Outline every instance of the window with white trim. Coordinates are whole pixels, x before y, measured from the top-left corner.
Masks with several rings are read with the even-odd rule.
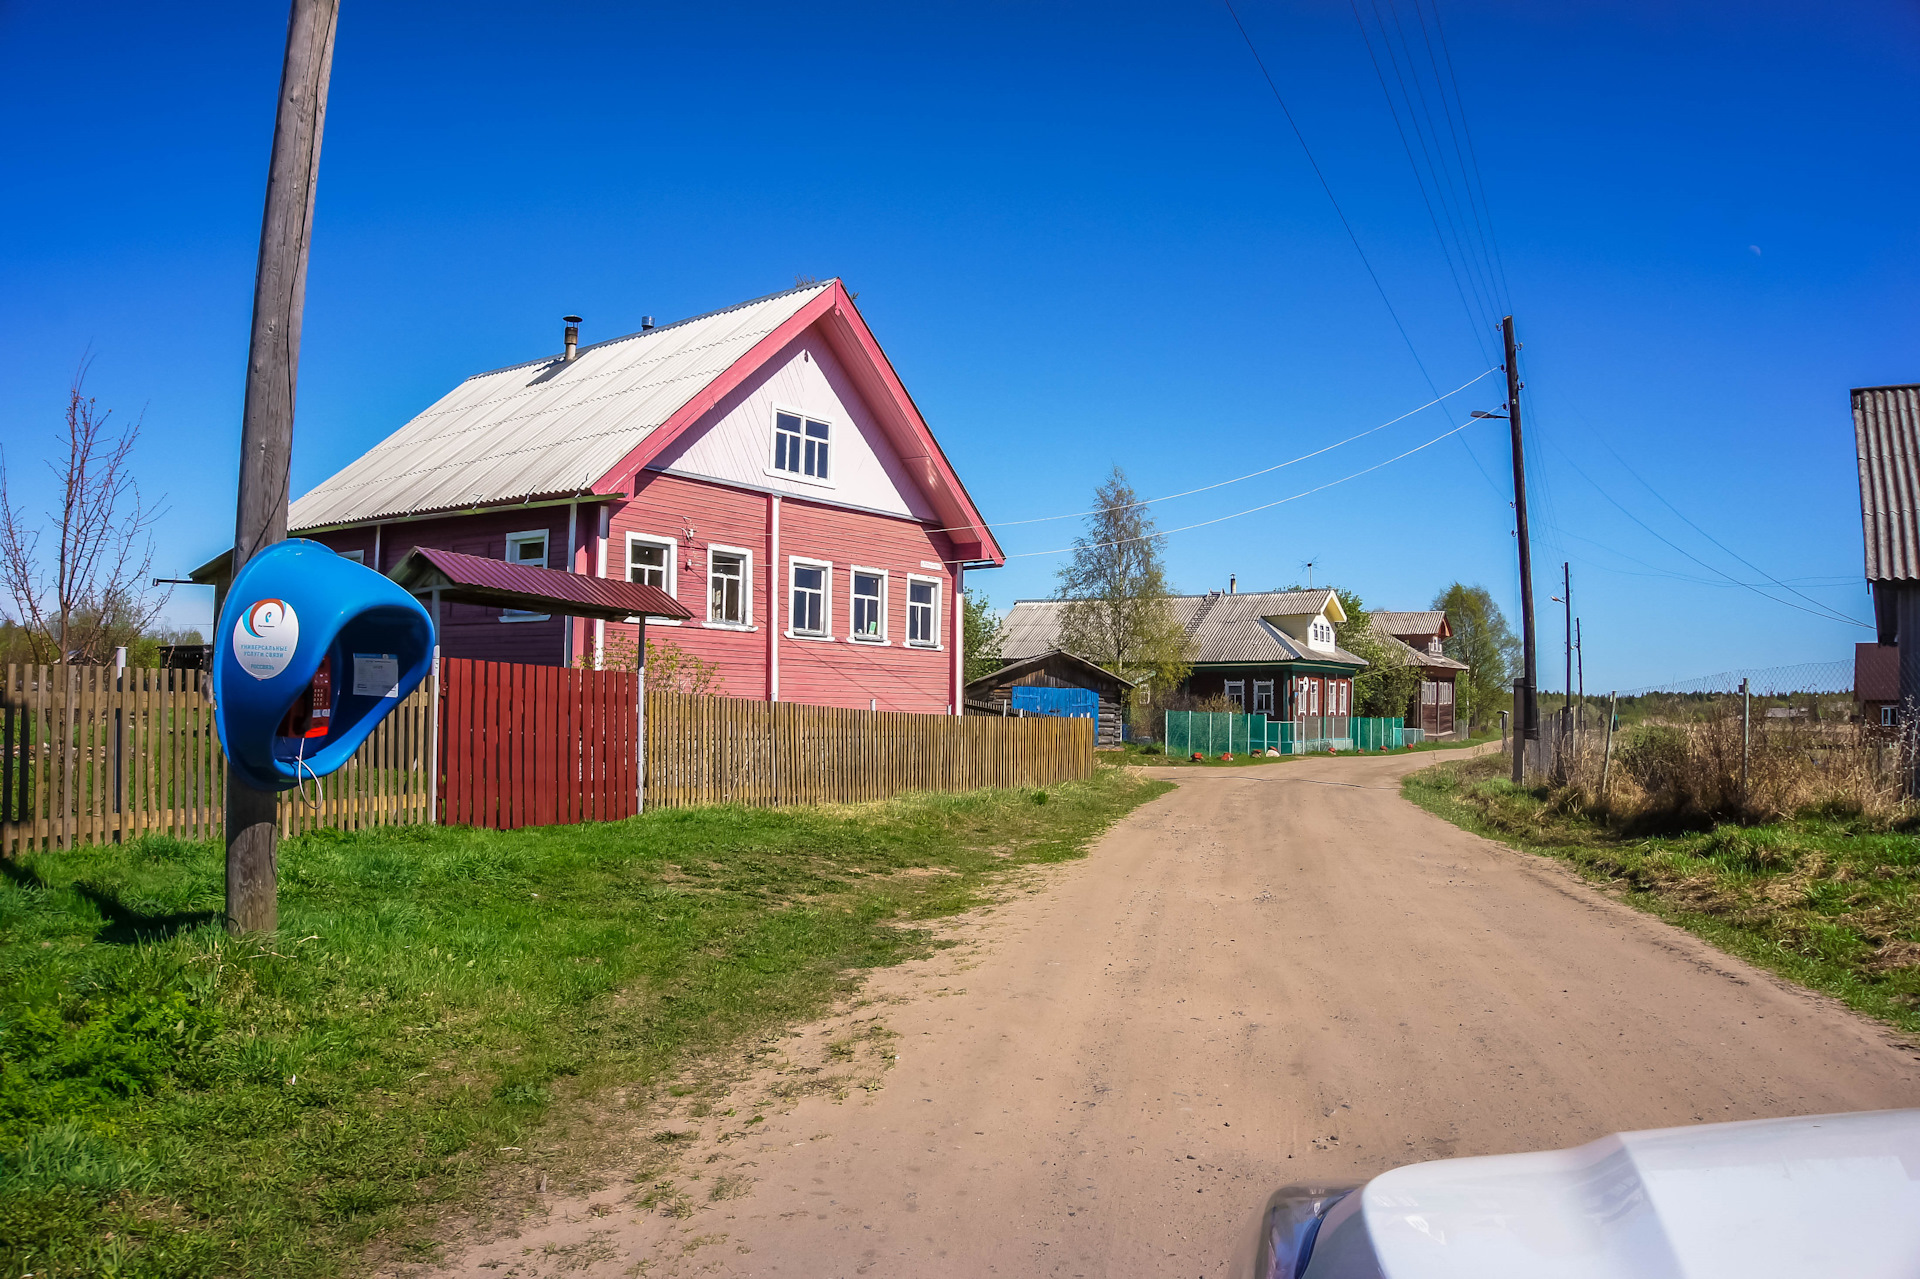
[[[1229,680],[1224,682],[1224,694],[1226,699],[1245,709],[1245,680]]]
[[[749,624],[746,584],[749,578],[750,556],[746,551],[730,548],[708,547],[708,622],[715,625],[744,626]]]
[[[1439,685],[1439,704],[1449,706],[1453,704],[1454,696],[1454,684],[1450,681],[1441,681]]]
[[[886,642],[886,575],[879,571],[855,568],[850,570],[850,639],[863,642]]]
[[[1880,707],[1880,726],[1891,727],[1896,726],[1896,708],[1890,704]]]
[[[790,598],[789,629],[793,635],[824,637],[829,636],[830,616],[828,597],[831,574],[831,563],[793,559],[790,563]]]
[[[654,587],[672,596],[677,594],[675,576],[676,543],[674,539],[629,533],[627,540],[627,577],[630,582]]]
[[[538,530],[507,535],[505,559],[508,563],[543,568],[547,566],[548,534],[546,530]],[[523,622],[547,620],[551,615],[523,610],[502,609],[499,620],[503,622]]]
[[[830,424],[796,414],[776,411],[774,435],[773,470],[788,475],[825,482],[830,479],[829,468]]]
[[[1274,694],[1275,684],[1273,680],[1255,680],[1252,711],[1256,714],[1272,714],[1274,709]]]
[[[907,610],[907,643],[912,646],[933,647],[938,646],[939,624],[939,583],[930,579],[910,577]]]
[[[351,550],[336,552],[340,557],[357,564],[365,565],[366,554],[365,550]]]

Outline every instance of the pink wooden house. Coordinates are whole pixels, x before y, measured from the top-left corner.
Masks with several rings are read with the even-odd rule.
[[[960,597],[966,568],[1002,565],[1003,553],[840,281],[834,279],[588,346],[576,346],[577,321],[568,325],[564,353],[474,376],[290,507],[290,529],[387,572],[417,545],[644,583],[664,589],[693,614],[686,623],[652,622],[647,635],[717,665],[727,696],[956,714],[963,700]],[[447,605],[441,634],[445,655],[559,665],[628,658],[636,626],[466,605]]]

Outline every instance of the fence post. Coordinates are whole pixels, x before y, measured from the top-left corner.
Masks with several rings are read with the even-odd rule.
[[[637,716],[636,731],[636,816],[644,812],[647,756],[646,689],[646,677],[644,627],[644,618],[641,624],[641,639],[637,664],[636,689]]]
[[[1602,774],[1599,791],[1599,798],[1603,805],[1607,796],[1611,753],[1617,697],[1617,691],[1609,694],[1609,712],[1606,727]]]
[[[1741,800],[1743,810],[1747,807],[1749,782],[1750,732],[1750,680],[1743,678],[1741,682],[1742,712]]]
[[[438,824],[439,774],[439,750],[441,730],[442,708],[441,686],[442,670],[440,645],[436,642],[433,651],[430,678],[430,691],[427,710],[426,754],[427,820],[429,825]],[[436,591],[436,614],[438,600]]]

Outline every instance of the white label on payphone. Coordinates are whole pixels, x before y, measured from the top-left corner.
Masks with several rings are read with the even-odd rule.
[[[399,658],[393,654],[357,654],[353,654],[353,694],[360,696],[396,698],[399,679]]]
[[[281,674],[290,663],[298,643],[299,627],[296,611],[282,599],[271,598],[258,601],[243,612],[234,629],[232,640],[234,654],[242,669],[255,678],[265,680]]]

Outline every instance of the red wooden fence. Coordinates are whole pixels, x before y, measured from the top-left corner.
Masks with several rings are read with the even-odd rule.
[[[504,829],[625,818],[638,811],[638,675],[633,672],[584,670],[450,658],[442,662],[440,822]]]

